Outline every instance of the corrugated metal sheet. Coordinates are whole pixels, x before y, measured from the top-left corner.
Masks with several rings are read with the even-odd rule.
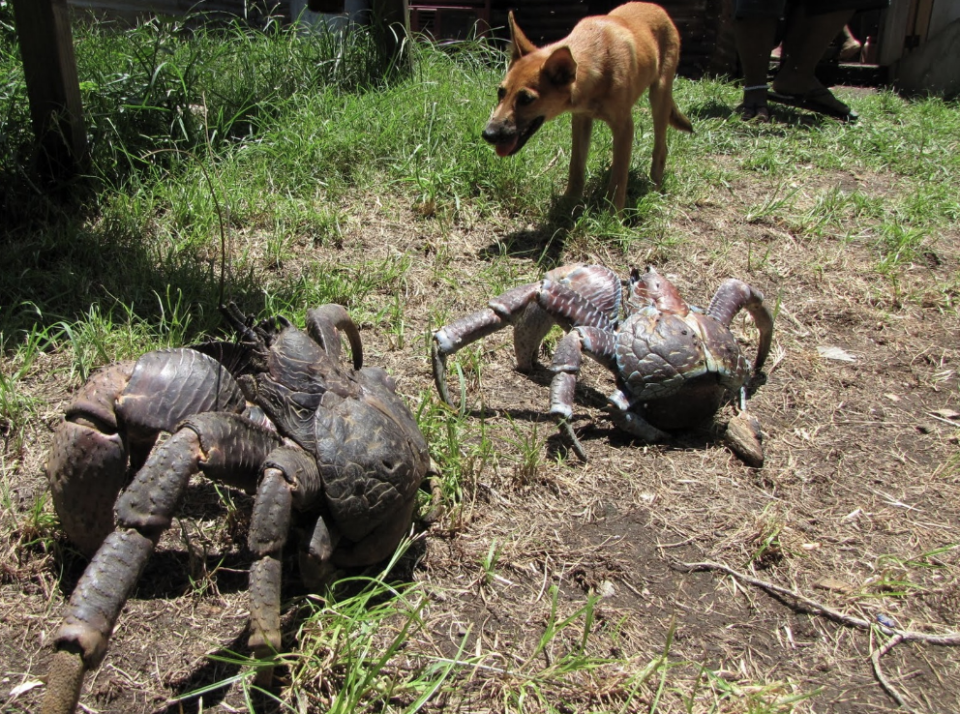
[[[680,73],[685,76],[697,77],[707,73],[713,74],[734,73],[737,60],[731,25],[732,0],[662,0],[658,3],[667,10],[677,26],[681,36],[681,52]],[[604,14],[622,3],[602,0],[494,0],[492,22],[494,26],[505,27],[507,23],[507,11],[513,9],[519,25],[530,39],[538,45],[556,41],[566,36],[581,18],[594,14]]]

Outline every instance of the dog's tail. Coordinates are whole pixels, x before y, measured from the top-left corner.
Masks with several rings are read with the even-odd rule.
[[[672,127],[676,129],[690,133],[694,133],[692,125],[690,121],[678,108],[675,103],[673,103],[669,118],[669,122]]]

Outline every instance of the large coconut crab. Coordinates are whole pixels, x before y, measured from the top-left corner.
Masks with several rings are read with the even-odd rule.
[[[760,334],[753,374],[762,368],[772,343],[773,321],[760,292],[740,280],[728,279],[718,289],[705,313],[689,307],[671,282],[651,268],[642,273],[634,268],[629,279],[625,315],[621,317],[622,285],[615,273],[604,266],[573,264],[547,272],[541,281],[516,287],[491,300],[487,308],[457,320],[433,333],[433,367],[435,382],[442,399],[453,406],[446,380],[446,358],[461,348],[508,325],[514,325],[514,348],[519,371],[531,371],[542,340],[554,323],[568,331],[557,346],[549,369],[553,372],[550,413],[558,419],[576,454],[586,461],[586,454],[570,424],[576,383],[584,352],[615,374],[617,388],[608,398],[613,421],[622,430],[649,443],[669,438],[668,432],[686,428],[715,415],[727,394],[741,392],[751,371],[728,325],[742,308],[750,313]],[[757,422],[743,411],[728,424],[726,439],[735,452],[752,465],[761,465],[763,457]]]
[[[360,333],[343,306],[327,305],[307,312],[305,334],[281,316],[255,325],[231,305],[222,310],[240,337],[239,343],[213,342],[189,348],[152,351],[134,362],[115,363],[94,374],[71,403],[55,433],[47,467],[54,503],[64,529],[77,546],[93,558],[72,594],[58,635],[43,708],[44,714],[74,711],[85,671],[99,665],[120,612],[164,530],[168,528],[190,477],[197,474],[255,494],[248,544],[254,558],[249,577],[251,621],[250,646],[258,658],[280,649],[281,552],[295,523],[304,533],[299,556],[305,582],[316,584],[334,567],[367,566],[390,556],[410,526],[418,487],[432,465],[426,442],[385,370],[363,366]],[[340,365],[341,330],[350,344],[353,369]]]

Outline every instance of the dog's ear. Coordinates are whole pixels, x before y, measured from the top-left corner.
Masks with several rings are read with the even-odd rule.
[[[550,56],[546,61],[542,71],[545,77],[553,84],[560,87],[565,86],[574,82],[576,78],[577,68],[577,63],[568,46],[561,46],[552,52]]]
[[[515,62],[525,55],[533,52],[538,49],[524,34],[517,24],[512,9],[508,14],[508,20],[511,36],[511,62]]]

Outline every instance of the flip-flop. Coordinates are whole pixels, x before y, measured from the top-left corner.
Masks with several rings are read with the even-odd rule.
[[[795,94],[781,93],[771,89],[768,93],[768,100],[782,104],[814,112],[837,119],[844,122],[856,122],[859,117],[857,113],[839,100],[826,87],[817,87],[805,93]]]

